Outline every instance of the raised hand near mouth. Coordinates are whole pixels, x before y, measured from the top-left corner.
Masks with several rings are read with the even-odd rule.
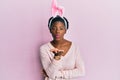
[[[59,60],[60,60],[62,55],[64,51],[65,50],[60,50],[56,48],[49,50],[54,53],[54,59]]]

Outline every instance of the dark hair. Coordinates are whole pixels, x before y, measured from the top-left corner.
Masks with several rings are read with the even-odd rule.
[[[58,21],[59,21],[63,23],[64,23],[64,24],[67,30],[69,28],[69,24],[68,20],[64,17],[63,18],[58,15],[55,17],[51,17],[48,22],[48,26],[50,30],[53,24],[54,23]]]

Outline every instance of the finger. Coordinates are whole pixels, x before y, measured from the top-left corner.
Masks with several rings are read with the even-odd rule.
[[[59,52],[64,52],[64,50],[59,50]]]
[[[50,50],[51,52],[56,51],[60,50],[59,49],[55,48]]]

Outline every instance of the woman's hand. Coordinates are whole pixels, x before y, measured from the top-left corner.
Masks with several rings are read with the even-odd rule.
[[[59,60],[60,60],[61,57],[64,51],[65,50],[60,50],[56,48],[54,49],[49,50],[54,53],[54,59]]]

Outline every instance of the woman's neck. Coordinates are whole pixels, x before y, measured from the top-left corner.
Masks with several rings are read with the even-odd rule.
[[[62,40],[58,40],[60,41],[54,40],[53,39],[52,44],[57,45],[61,45],[67,41],[64,39]]]

